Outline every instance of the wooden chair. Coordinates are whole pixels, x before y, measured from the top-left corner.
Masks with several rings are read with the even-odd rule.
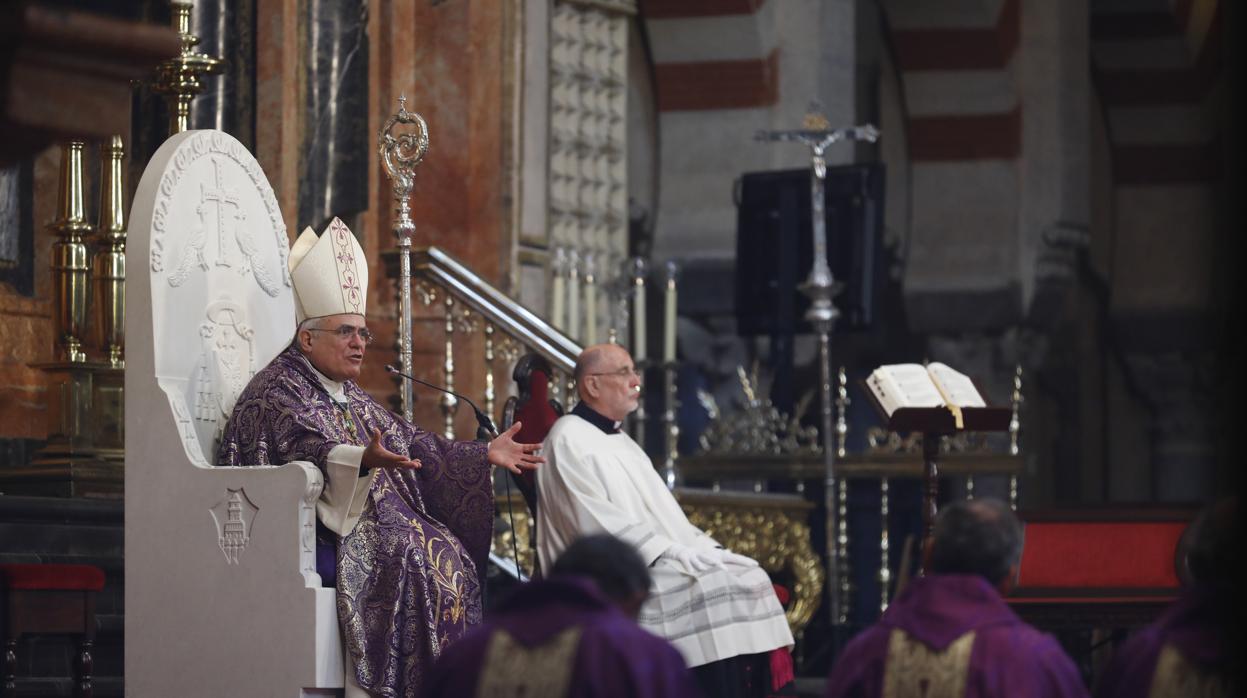
[[[3,697],[16,696],[17,648],[19,639],[25,634],[72,634],[80,637],[79,654],[75,663],[75,695],[87,698],[93,695],[91,650],[96,631],[95,596],[104,587],[105,575],[99,568],[89,565],[57,564],[1,564],[0,569],[0,621],[0,636],[4,649]]]
[[[548,361],[537,354],[523,355],[518,361],[512,375],[518,387],[518,396],[510,397],[504,405],[502,429],[509,429],[517,420],[523,425],[514,439],[522,443],[537,443],[543,441],[556,420],[564,414],[563,406],[557,401],[550,398],[549,385],[553,372]],[[537,507],[536,476],[533,471],[527,471],[520,475],[510,474],[525,500],[531,519],[529,544],[536,550],[536,525]],[[534,568],[537,558],[534,554]],[[534,577],[539,576],[534,569]]]

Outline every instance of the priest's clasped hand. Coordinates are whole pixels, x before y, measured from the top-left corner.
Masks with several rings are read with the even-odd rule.
[[[517,475],[521,475],[523,470],[535,470],[540,464],[545,462],[545,458],[536,454],[541,448],[541,444],[522,444],[515,441],[513,437],[522,427],[522,422],[515,422],[512,426],[493,440],[489,442],[487,456],[490,463],[496,466],[504,468]]]
[[[723,563],[718,550],[701,550],[677,543],[672,545],[660,555],[660,557],[675,560],[691,572],[706,572],[715,567],[721,567]]]
[[[392,452],[385,448],[381,441],[381,434],[380,429],[373,427],[370,441],[363,454],[361,461],[361,468],[405,468],[420,469],[422,465],[420,459],[410,459],[399,454]]]
[[[752,558],[738,554],[726,549],[719,549],[718,552],[721,560],[726,564],[733,564],[746,567],[758,567],[759,563]]]

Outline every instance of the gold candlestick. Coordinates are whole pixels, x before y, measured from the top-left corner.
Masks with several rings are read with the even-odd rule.
[[[62,154],[58,195],[58,217],[48,228],[60,238],[52,247],[52,269],[54,278],[57,313],[56,331],[57,353],[60,360],[70,362],[84,362],[86,358],[81,339],[87,312],[87,292],[88,251],[82,235],[91,229],[85,218],[83,179],[83,141],[71,141],[65,145]]]
[[[202,76],[209,74],[216,74],[222,71],[224,63],[221,59],[194,51],[201,40],[191,32],[190,23],[193,4],[190,0],[170,0],[173,12],[172,25],[178,32],[181,43],[180,55],[159,65],[153,90],[167,96],[170,103],[170,136],[190,129],[190,105],[194,97],[203,92]]]
[[[98,225],[96,231],[98,248],[92,260],[95,318],[99,348],[106,354],[109,365],[115,368],[123,368],[125,295],[124,285],[126,257],[125,253],[126,235],[122,165],[124,146],[120,136],[114,134],[108,143],[102,145],[101,190]]]

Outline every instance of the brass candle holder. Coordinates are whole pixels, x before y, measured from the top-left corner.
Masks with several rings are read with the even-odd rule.
[[[116,135],[101,147],[102,173],[99,220],[96,230],[97,250],[92,260],[94,319],[96,328],[97,344],[113,368],[124,368],[124,315],[125,311],[126,229],[122,167],[124,148],[121,137]]]
[[[55,327],[58,359],[67,362],[86,362],[86,355],[83,348],[82,335],[86,323],[88,284],[88,251],[83,236],[92,229],[86,221],[83,182],[83,141],[71,141],[64,145],[60,170],[58,196],[58,216],[48,229],[59,237],[52,247],[52,266],[57,313]]]
[[[181,49],[179,55],[159,65],[153,90],[168,97],[170,105],[170,136],[190,129],[190,105],[194,98],[204,90],[202,79],[205,75],[220,73],[223,69],[223,60],[194,50],[200,42],[199,37],[191,33],[191,15],[193,4],[190,0],[170,0],[173,13],[172,24],[179,34]]]
[[[104,146],[101,216],[98,229],[107,243],[107,251],[96,257],[96,303],[104,305],[104,335],[110,354],[115,346],[119,364],[88,361],[83,341],[86,331],[90,282],[87,246],[83,235],[93,228],[86,222],[83,180],[83,141],[72,141],[63,146],[57,218],[48,228],[59,237],[52,247],[52,265],[56,304],[54,361],[33,365],[46,373],[47,390],[48,442],[29,464],[0,471],[0,490],[10,494],[80,497],[121,497],[123,484],[123,372],[120,366],[123,328],[124,238],[123,188],[120,171],[122,152],[119,137]]]

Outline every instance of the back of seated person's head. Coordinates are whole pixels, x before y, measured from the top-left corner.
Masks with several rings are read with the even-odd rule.
[[[594,534],[579,538],[570,545],[554,563],[550,571],[551,576],[578,576],[590,578],[600,591],[632,618],[636,617],[644,600],[648,597],[651,581],[649,571],[643,560],[633,547],[610,534]]]
[[[934,528],[928,565],[930,571],[937,574],[955,574],[978,575],[1003,591],[1014,581],[1020,561],[1023,545],[1023,531],[1022,524],[1008,506],[998,500],[987,498],[956,502],[947,506],[940,512]]]
[[[1226,497],[1204,508],[1192,523],[1186,536],[1190,541],[1186,562],[1191,575],[1195,582],[1211,588],[1236,586],[1236,574],[1241,572],[1241,547],[1237,535],[1240,510],[1237,497]]]

